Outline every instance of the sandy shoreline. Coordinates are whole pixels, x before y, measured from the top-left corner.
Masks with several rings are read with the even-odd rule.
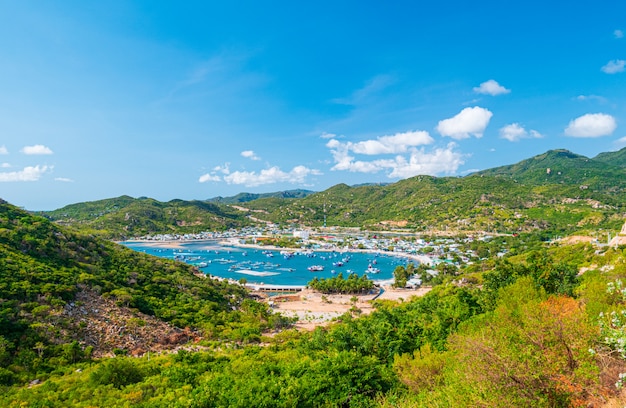
[[[275,311],[289,317],[298,317],[296,327],[300,329],[311,330],[318,326],[322,326],[349,311],[354,307],[360,310],[360,314],[368,314],[375,310],[371,302],[377,294],[359,295],[327,295],[307,289],[297,294],[276,297],[265,299]],[[384,286],[384,293],[376,299],[397,301],[408,300],[412,297],[420,297],[431,291],[430,286],[417,289],[396,289],[389,286]]]

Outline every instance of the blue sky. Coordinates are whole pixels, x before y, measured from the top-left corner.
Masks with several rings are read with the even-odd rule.
[[[301,188],[320,191],[338,183],[392,182],[419,174],[460,177],[472,171],[510,164],[558,147],[590,157],[626,146],[626,3],[622,1],[579,1],[565,6],[532,0],[523,2],[483,1],[408,2],[352,1],[281,2],[35,1],[0,1],[0,198],[31,210],[50,210],[74,203],[126,195],[151,197],[164,201],[175,199],[204,199],[244,192],[265,192]]]

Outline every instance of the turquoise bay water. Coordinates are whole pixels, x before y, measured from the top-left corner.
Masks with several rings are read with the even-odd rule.
[[[191,241],[177,244],[175,249],[142,242],[123,242],[122,244],[134,250],[165,258],[174,259],[196,265],[204,273],[219,277],[237,280],[244,278],[250,283],[281,285],[305,285],[315,277],[322,278],[330,278],[341,272],[345,278],[352,272],[361,276],[365,274],[375,282],[387,281],[393,278],[393,270],[399,265],[405,266],[411,262],[416,263],[416,261],[401,257],[357,252],[326,252],[320,251],[307,254],[290,250],[291,256],[283,255],[281,251],[244,248],[220,245],[216,242],[206,241]],[[324,270],[311,272],[307,269],[312,266],[321,266]]]

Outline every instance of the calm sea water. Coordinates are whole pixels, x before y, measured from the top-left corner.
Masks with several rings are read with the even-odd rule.
[[[284,285],[305,285],[315,277],[326,278],[336,276],[340,271],[346,278],[351,272],[361,276],[365,274],[374,281],[379,282],[388,281],[393,278],[393,270],[399,265],[405,266],[411,262],[417,262],[406,258],[382,254],[329,252],[297,253],[286,256],[279,251],[223,246],[214,242],[200,241],[192,241],[179,244],[174,248],[156,247],[149,243],[133,242],[123,242],[122,244],[134,250],[165,258],[174,259],[195,265],[206,274],[237,280],[244,278],[250,283]],[[312,266],[321,266],[324,270],[311,272],[307,269]]]

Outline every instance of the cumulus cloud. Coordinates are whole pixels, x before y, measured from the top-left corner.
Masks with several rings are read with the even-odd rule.
[[[3,162],[5,163],[0,164],[0,168],[8,168],[12,167],[9,163]]]
[[[242,151],[241,154],[242,157],[248,158],[252,160],[260,160],[260,156],[259,158],[252,150],[245,150],[247,151]]]
[[[383,149],[379,144],[362,142],[356,143],[348,142],[344,144],[334,139],[327,143],[336,164],[330,170],[337,171],[344,171],[364,173],[375,173],[386,170],[388,178],[406,178],[421,174],[427,175],[448,174],[453,174],[463,162],[463,154],[454,151],[455,144],[451,143],[444,149],[436,149],[427,153],[424,148],[419,148],[407,145],[400,152],[409,153],[408,157],[404,155],[397,155],[393,158],[370,160],[357,160],[351,153],[366,155],[372,155],[374,151],[384,154],[391,153],[388,148]],[[432,138],[425,132],[410,132],[421,134],[422,144],[428,144],[432,142]],[[403,134],[396,134],[393,139],[386,139],[382,137],[370,142],[376,142],[393,140],[398,141],[403,139]]]
[[[210,174],[208,173],[201,176],[200,176],[198,181],[201,183],[210,182],[208,181],[213,181],[217,182],[221,181],[221,177],[213,174]]]
[[[326,145],[331,151],[335,164],[331,170],[345,170],[354,172],[371,173],[377,172],[385,168],[394,167],[393,164],[389,166],[383,164],[389,162],[385,160],[369,161],[356,161],[351,153],[371,156],[376,155],[405,153],[418,146],[431,144],[435,141],[426,131],[409,131],[390,135],[381,136],[377,138],[358,142],[341,142],[336,139],[330,139]]]
[[[454,150],[455,145],[451,144],[444,148],[440,148],[428,153],[422,148],[413,150],[408,161],[400,156],[396,157],[396,162],[392,168],[393,171],[387,175],[391,178],[405,178],[422,175],[454,174],[464,162],[462,154]]]
[[[346,151],[351,151],[358,154],[371,155],[390,154],[394,154],[407,152],[409,148],[422,145],[427,145],[433,143],[434,139],[426,131],[408,131],[410,132],[397,133],[393,135],[388,135],[369,140],[358,142],[350,142],[342,143],[335,139],[330,140],[326,146],[330,148],[340,148]]]
[[[47,171],[52,169],[52,167],[44,166],[29,166],[20,171],[10,172],[0,172],[0,182],[17,182],[34,181],[38,181]]]
[[[600,69],[607,74],[614,74],[624,72],[626,68],[626,60],[614,60],[610,61]]]
[[[74,180],[69,178],[59,177],[58,177],[54,179],[55,181],[64,182],[74,182]]]
[[[484,131],[493,115],[488,109],[477,107],[464,108],[460,113],[453,117],[439,121],[436,130],[443,136],[448,136],[456,140],[460,140],[468,138],[472,135],[478,138],[482,137]]]
[[[615,29],[613,34],[616,39],[620,39],[623,38],[624,34],[622,30],[618,29]]]
[[[300,184],[305,182],[307,176],[312,175],[317,175],[322,174],[317,170],[300,165],[295,167],[290,172],[285,172],[276,166],[262,170],[258,173],[254,171],[236,171],[224,177],[224,181],[230,184],[244,185],[248,187],[285,182],[296,184]]]
[[[223,165],[214,167],[212,172],[216,172],[224,174],[229,174],[230,172],[230,163],[226,163]]]
[[[320,138],[325,139],[331,139],[337,137],[336,134],[324,132],[320,135]]]
[[[222,181],[229,184],[244,185],[248,187],[285,182],[296,184],[301,184],[305,182],[307,176],[312,175],[318,175],[322,174],[319,170],[311,169],[301,165],[295,167],[289,172],[282,171],[279,167],[275,166],[258,172],[254,171],[237,171],[231,172],[229,162],[223,165],[214,167],[212,171],[201,176],[198,181],[202,183],[211,181],[218,182]],[[218,173],[222,173],[221,177]]]
[[[615,118],[611,115],[600,113],[595,114],[586,114],[571,121],[565,131],[566,135],[574,137],[598,137],[611,135],[617,126]]]
[[[26,146],[20,151],[24,154],[29,155],[48,155],[53,154],[52,150],[49,148],[43,145],[35,145],[31,146]]]
[[[501,138],[514,142],[518,141],[521,139],[537,138],[541,138],[542,136],[538,131],[532,130],[528,131],[518,123],[514,123],[505,126],[500,129],[499,132]]]
[[[481,83],[479,87],[473,87],[474,92],[481,94],[486,94],[494,96],[502,94],[507,94],[511,92],[510,90],[500,85],[497,81],[491,79],[487,81],[482,83]]]
[[[4,146],[0,146],[0,155],[7,155],[9,153],[6,147],[3,145]]]

